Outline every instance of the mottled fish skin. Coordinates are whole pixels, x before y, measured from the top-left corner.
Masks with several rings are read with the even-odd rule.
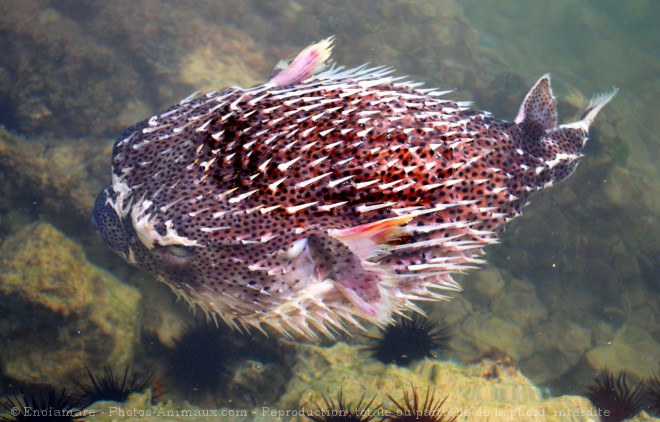
[[[318,70],[329,57],[331,38],[309,47],[268,83],[248,89],[233,87],[184,100],[169,109],[127,129],[115,142],[112,161],[112,181],[98,196],[91,220],[112,249],[131,263],[157,276],[179,295],[236,328],[271,328],[288,336],[312,337],[350,330],[365,321],[381,325],[392,321],[392,314],[417,309],[414,300],[443,299],[442,290],[461,290],[450,276],[481,263],[484,246],[494,243],[504,224],[519,214],[530,195],[570,176],[580,160],[591,121],[617,91],[595,98],[580,121],[558,126],[549,75],[543,76],[528,93],[514,122],[501,121],[484,112],[469,110],[469,103],[444,99],[445,92],[417,88],[418,84],[402,81],[388,67]]]

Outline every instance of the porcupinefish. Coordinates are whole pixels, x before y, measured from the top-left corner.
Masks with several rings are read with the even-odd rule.
[[[91,221],[111,248],[126,260],[156,276],[186,300],[237,329],[273,329],[288,336],[316,337],[321,333],[330,336],[367,322],[383,325],[408,309],[421,312],[414,301],[446,299],[442,292],[461,289],[451,276],[482,263],[483,248],[495,242],[505,223],[518,215],[531,194],[569,177],[579,162],[591,122],[617,91],[595,97],[579,121],[558,126],[549,75],[542,76],[525,97],[513,123],[496,119],[485,112],[470,110],[470,103],[443,98],[450,91],[436,91],[395,76],[388,67],[326,67],[332,47],[332,37],[306,48],[266,83],[247,89],[232,86],[223,91],[191,96],[163,112],[130,127],[116,139],[112,156],[112,180],[97,197]]]

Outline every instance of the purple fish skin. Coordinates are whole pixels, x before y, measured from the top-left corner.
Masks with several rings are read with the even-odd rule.
[[[513,123],[470,109],[469,103],[444,99],[445,94],[393,76],[389,67],[318,70],[330,54],[331,38],[306,48],[290,65],[264,84],[248,89],[234,87],[185,99],[169,109],[127,129],[115,142],[112,158],[112,181],[99,193],[91,220],[110,247],[127,261],[156,276],[179,295],[214,319],[220,318],[235,329],[255,329],[311,338],[359,328],[365,322],[383,325],[407,310],[419,311],[414,301],[447,299],[441,292],[461,288],[450,276],[482,264],[483,247],[495,243],[506,222],[519,215],[529,196],[570,176],[581,159],[591,122],[617,91],[595,97],[579,121],[558,126],[549,75],[542,76],[526,96]]]

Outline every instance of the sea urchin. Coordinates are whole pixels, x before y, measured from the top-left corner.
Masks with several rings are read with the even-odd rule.
[[[442,408],[447,398],[438,401],[435,396],[435,392],[429,387],[422,402],[416,388],[412,386],[412,392],[404,389],[403,396],[403,402],[397,402],[392,396],[387,395],[397,408],[389,411],[390,415],[389,420],[393,422],[404,422],[408,421],[427,422],[454,422],[458,416],[449,416],[447,411]]]
[[[223,330],[215,326],[199,322],[188,327],[177,341],[175,348],[170,351],[167,361],[167,370],[176,390],[184,395],[188,400],[198,401],[208,395],[215,396],[221,393],[227,393],[227,387],[232,378],[233,372],[232,367],[236,359],[236,353],[232,338]]]
[[[642,399],[642,395],[640,391],[641,381],[634,389],[629,385],[624,373],[621,373],[615,378],[612,372],[606,372],[595,378],[593,385],[589,386],[586,395],[593,404],[598,410],[602,420],[614,422],[623,420],[631,417],[637,414],[641,408]]]
[[[52,388],[47,390],[42,391],[38,394],[32,393],[28,395],[21,390],[21,394],[9,399],[2,403],[2,407],[10,412],[11,416],[0,416],[0,421],[5,422],[17,422],[38,419],[44,421],[73,421],[82,419],[85,416],[78,402],[68,393],[63,388],[59,393]]]
[[[380,337],[369,337],[374,343],[367,348],[377,360],[387,364],[394,363],[400,366],[408,366],[415,361],[427,357],[436,358],[434,351],[446,347],[450,337],[448,327],[441,322],[429,320],[415,313],[411,318],[397,317],[394,323],[381,329]]]
[[[85,407],[97,401],[107,401],[124,402],[131,393],[144,391],[148,387],[154,377],[151,375],[140,381],[134,374],[129,378],[128,373],[130,368],[126,365],[122,378],[117,377],[109,366],[105,366],[103,376],[96,376],[86,367],[89,378],[89,383],[77,381],[76,383],[80,391],[79,402]]]
[[[380,405],[373,408],[372,407],[376,397],[374,396],[369,402],[365,403],[363,395],[357,404],[353,406],[349,405],[344,399],[342,391],[337,394],[337,401],[323,396],[324,405],[316,404],[317,408],[311,413],[306,415],[308,419],[317,422],[351,421],[360,422],[366,422],[374,420],[379,415]]]
[[[649,380],[649,384],[646,389],[645,395],[648,409],[650,413],[657,417],[660,417],[660,376],[655,376]]]

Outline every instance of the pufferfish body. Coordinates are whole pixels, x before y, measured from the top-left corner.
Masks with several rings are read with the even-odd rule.
[[[579,122],[558,126],[549,75],[543,76],[527,94],[513,123],[470,109],[469,103],[444,99],[445,94],[393,76],[390,68],[321,69],[330,56],[332,38],[305,49],[267,83],[247,89],[237,87],[187,98],[165,111],[127,129],[114,143],[111,183],[97,197],[91,221],[112,249],[127,261],[157,276],[183,298],[237,329],[274,330],[288,336],[314,337],[321,333],[330,336],[367,322],[382,325],[392,322],[392,315],[416,309],[415,301],[443,299],[445,290],[461,290],[451,275],[479,265],[484,247],[495,242],[504,224],[519,214],[530,195],[570,176],[579,162],[591,122],[616,92],[595,97]]]

